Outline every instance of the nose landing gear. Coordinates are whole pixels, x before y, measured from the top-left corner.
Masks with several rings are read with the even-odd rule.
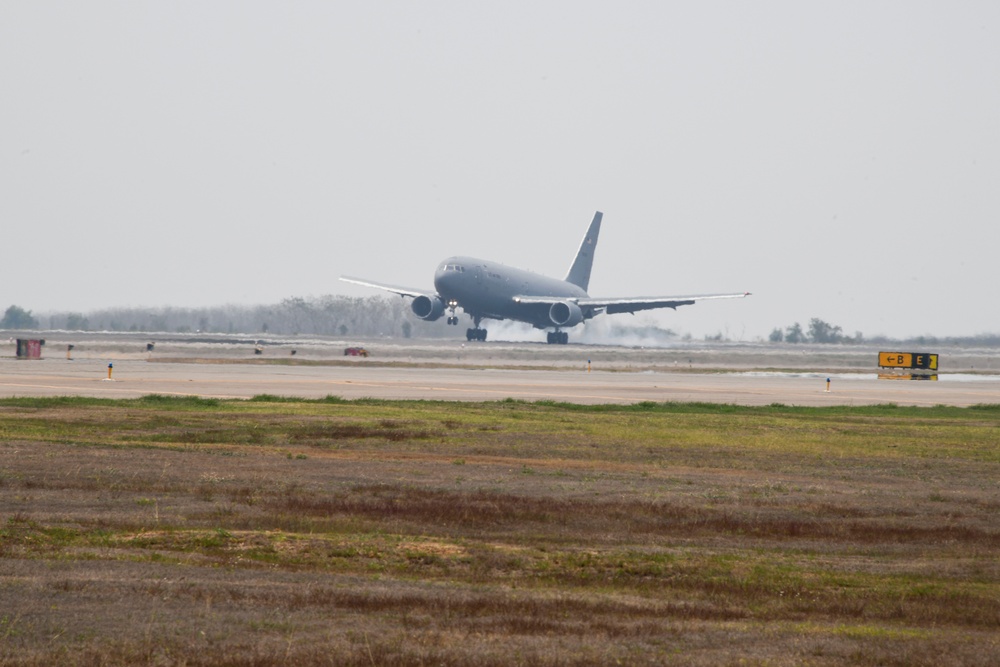
[[[458,317],[455,313],[459,303],[455,300],[450,300],[447,305],[449,310],[450,314],[447,319],[447,325],[458,325]]]

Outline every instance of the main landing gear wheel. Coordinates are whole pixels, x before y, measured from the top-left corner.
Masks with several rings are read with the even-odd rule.
[[[467,341],[478,341],[485,342],[487,337],[487,330],[482,328],[471,328],[467,330]]]
[[[547,340],[548,344],[562,344],[564,345],[568,343],[568,332],[557,331],[553,332],[547,332]]]

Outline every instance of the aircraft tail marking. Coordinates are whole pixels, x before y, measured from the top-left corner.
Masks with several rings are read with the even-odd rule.
[[[588,289],[595,249],[597,244],[603,213],[597,211],[586,233],[573,263],[570,268],[565,281],[575,285],[587,292]]]

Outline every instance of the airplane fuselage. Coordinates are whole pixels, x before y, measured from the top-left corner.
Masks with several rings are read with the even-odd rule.
[[[550,305],[518,303],[516,297],[543,297],[569,300],[588,297],[586,290],[568,282],[536,273],[477,258],[454,256],[442,261],[435,272],[434,285],[439,295],[447,302],[453,302],[471,315],[491,319],[511,319],[527,322],[540,329],[551,328],[555,325],[550,316]],[[591,309],[583,313],[587,320],[595,314]]]

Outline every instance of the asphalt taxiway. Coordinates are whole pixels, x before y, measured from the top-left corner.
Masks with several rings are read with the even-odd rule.
[[[880,381],[875,373],[722,372],[702,373],[651,370],[627,372],[552,368],[527,369],[373,365],[362,360],[346,365],[275,365],[243,363],[207,363],[121,359],[114,361],[110,380],[106,362],[90,359],[69,361],[64,359],[20,360],[0,358],[0,396],[77,396],[129,398],[152,394],[245,399],[264,394],[318,399],[332,394],[346,399],[369,398],[420,400],[488,401],[510,398],[528,401],[554,401],[586,404],[679,401],[695,401],[753,405],[777,403],[808,406],[881,404],[962,406],[1000,403],[1000,375],[942,375],[940,381]]]

